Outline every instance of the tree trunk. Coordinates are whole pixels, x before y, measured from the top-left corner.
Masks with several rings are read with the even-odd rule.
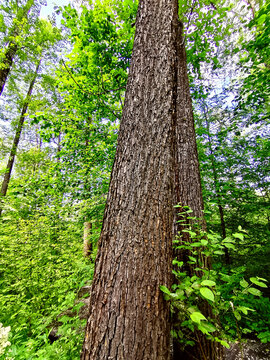
[[[192,215],[199,219],[201,224],[202,230],[206,230],[206,224],[203,215],[203,201],[196,138],[192,106],[188,76],[186,55],[183,36],[182,35],[182,24],[177,20],[175,46],[177,55],[175,59],[175,85],[174,89],[175,107],[174,135],[175,133],[174,145],[175,165],[174,163],[175,185],[175,204],[180,204],[184,206],[189,206],[193,211]],[[194,335],[197,341],[195,345],[184,352],[179,351],[179,344],[174,343],[174,360],[184,359],[211,360],[223,359],[223,353],[222,348],[218,343],[214,343],[206,338],[200,331],[195,331]],[[189,233],[181,232],[184,228],[176,221],[179,208],[175,210],[174,231],[174,237],[180,232],[184,241],[192,241],[189,237]],[[206,317],[214,317],[210,306],[206,300],[199,307]],[[211,263],[209,258],[205,257],[201,259],[206,268],[211,268]],[[191,268],[188,269],[191,276],[196,272]],[[182,253],[179,258],[184,259],[188,254]]]
[[[12,40],[8,42],[8,46],[5,52],[1,67],[0,68],[0,96],[1,96],[7,79],[12,66],[15,55],[19,47],[16,41]],[[28,0],[27,3],[24,8],[20,10],[18,16],[16,19],[16,23],[15,27],[12,32],[11,36],[12,38],[16,38],[20,33],[21,29],[19,27],[21,21],[25,18],[27,18],[28,13],[33,5],[34,1],[32,0]]]
[[[220,189],[218,185],[218,178],[215,161],[214,160],[214,153],[212,144],[212,140],[210,134],[210,127],[208,119],[208,109],[206,104],[203,104],[203,110],[206,123],[207,127],[208,143],[210,153],[210,157],[212,168],[214,183],[215,192],[219,211],[220,219],[221,230],[222,234],[222,238],[225,239],[227,235],[226,234],[226,226],[224,216],[224,212],[222,204],[222,199]],[[231,262],[230,256],[229,253],[228,248],[225,247],[225,262],[228,266]]]
[[[84,223],[84,234],[83,238],[84,242],[84,246],[83,250],[84,254],[85,257],[89,257],[91,255],[92,251],[92,245],[90,242],[90,237],[92,229],[92,223],[89,221],[85,222]]]
[[[119,133],[118,144],[105,211],[91,294],[90,305],[91,312],[87,324],[81,360],[171,360],[170,317],[169,304],[164,299],[159,287],[163,285],[170,287],[172,280],[172,239],[179,229],[176,223],[177,215],[173,206],[179,202],[192,208],[196,216],[201,217],[203,206],[195,135],[187,72],[185,52],[181,32],[181,24],[178,19],[178,0],[140,0],[136,23],[136,31],[122,119]],[[202,346],[208,346],[209,360],[217,359],[214,347],[205,340]]]
[[[224,213],[222,205],[220,204],[221,200],[220,196],[217,196],[218,203],[218,207],[220,216],[221,228],[222,234],[222,238],[225,239],[227,235],[226,234],[226,228],[224,216]],[[227,265],[231,264],[231,259],[228,248],[225,247],[225,262]]]
[[[37,76],[38,70],[41,62],[41,58],[37,64],[33,78],[29,86],[29,88],[24,102],[19,120],[16,131],[11,150],[6,169],[4,177],[1,188],[1,190],[0,194],[1,198],[5,197],[7,192],[14,163],[17,150],[21,135],[22,130],[24,125],[25,115],[27,111],[31,97],[33,89]],[[0,205],[0,217],[2,213],[3,208],[1,203]]]
[[[4,64],[2,68],[0,70],[0,95],[2,94],[3,90],[13,62],[14,57],[18,49],[18,47],[16,43],[10,42],[8,45],[7,51],[5,53],[3,63]]]
[[[61,157],[60,153],[61,151],[61,132],[59,132],[59,134],[57,138],[57,148],[56,159],[57,163],[60,163]]]

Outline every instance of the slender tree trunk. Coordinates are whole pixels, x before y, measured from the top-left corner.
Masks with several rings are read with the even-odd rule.
[[[90,257],[91,253],[92,253],[93,247],[92,243],[90,241],[90,236],[92,232],[92,224],[90,221],[86,221],[85,223],[84,221],[84,246],[83,250],[85,258],[86,257]],[[91,117],[88,117],[86,120],[86,124],[85,129],[86,127],[85,142],[85,147],[87,148],[89,145],[89,136],[90,138],[89,126],[91,125],[92,121]]]
[[[215,192],[219,211],[220,219],[221,230],[222,234],[222,238],[225,239],[227,235],[226,234],[226,226],[224,216],[224,212],[222,204],[222,199],[220,191],[218,184],[218,178],[215,161],[214,160],[214,153],[212,144],[212,140],[210,134],[210,127],[208,119],[208,109],[206,104],[203,105],[203,110],[206,123],[207,127],[208,139],[208,145],[210,153],[210,157],[212,168],[214,183]],[[231,263],[231,261],[228,249],[225,246],[225,261],[227,265]]]
[[[7,48],[4,55],[0,69],[0,95],[2,94],[5,84],[12,66],[15,55],[19,47],[15,40],[11,40],[8,44]],[[20,11],[16,20],[19,24],[19,25],[16,24],[11,36],[12,38],[16,38],[20,33],[21,29],[20,28],[20,22],[25,18],[27,18],[27,16],[32,6],[34,1],[32,0],[28,0],[27,3],[24,8]]]
[[[136,23],[136,33],[118,142],[104,217],[91,294],[90,305],[91,312],[87,324],[81,360],[169,360],[172,356],[171,348],[169,303],[165,301],[159,288],[161,284],[171,287],[172,239],[179,229],[176,223],[177,215],[173,206],[179,202],[192,208],[196,216],[201,217],[203,207],[197,151],[187,72],[185,52],[181,33],[182,27],[178,19],[178,0],[140,0]],[[206,351],[209,360],[219,359],[213,344],[201,338],[202,344],[198,343],[200,347],[207,347]]]
[[[17,150],[21,135],[24,123],[26,113],[30,102],[33,89],[37,76],[39,67],[41,62],[41,58],[37,64],[33,78],[29,86],[29,88],[22,108],[21,113],[17,127],[11,150],[6,169],[4,177],[1,188],[1,190],[0,194],[1,198],[5,197],[7,192],[14,163]],[[1,216],[3,208],[1,202],[0,205],[0,216]]]
[[[57,138],[57,148],[56,159],[57,163],[61,163],[60,162],[61,158],[60,160],[61,154],[60,156],[61,148],[61,132],[60,132]]]
[[[84,221],[84,237],[83,235],[84,246],[83,250],[84,254],[85,257],[89,257],[91,255],[92,251],[92,245],[90,241],[90,237],[92,230],[92,224],[90,221],[86,221],[85,223]]]

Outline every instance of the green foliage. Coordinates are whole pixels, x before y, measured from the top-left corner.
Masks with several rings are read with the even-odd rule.
[[[82,249],[81,230],[76,223],[68,222],[50,211],[45,215],[37,214],[31,216],[28,220],[16,219],[2,221],[0,234],[1,242],[1,253],[0,268],[1,278],[0,305],[5,311],[0,314],[1,323],[11,327],[9,354],[10,358],[19,359],[31,358],[44,359],[46,354],[46,359],[55,359],[60,358],[69,359],[78,357],[83,337],[82,331],[84,324],[78,317],[66,319],[58,331],[62,336],[59,341],[51,346],[48,339],[48,333],[53,322],[59,314],[69,307],[73,307],[77,292],[82,285],[91,278],[93,268],[91,264],[82,258]]]
[[[220,315],[221,320],[225,330],[230,337],[235,338],[239,338],[247,336],[255,335],[260,339],[265,332],[269,329],[269,315],[270,303],[269,298],[262,296],[262,292],[267,286],[267,280],[259,277],[251,277],[247,282],[246,277],[247,273],[245,267],[237,267],[239,268],[234,268],[229,271],[223,268],[220,273],[220,291],[224,300],[224,308]],[[253,286],[255,285],[259,287],[259,288]]]
[[[179,1],[179,16],[184,25],[184,31],[186,43],[188,64],[192,70],[193,76],[197,76],[201,77],[201,69],[205,63],[210,64],[211,68],[216,69],[222,66],[219,59],[218,52],[221,41],[226,42],[226,39],[231,31],[231,25],[228,19],[227,14],[232,5],[225,1],[214,1],[202,0],[198,1],[188,0],[187,2]]]
[[[248,71],[248,75],[244,78],[239,100],[239,106],[243,109],[248,106],[252,108],[256,109],[257,114],[260,113],[260,117],[254,116],[254,121],[258,122],[268,118],[270,113],[269,103],[270,97],[270,61],[269,63],[270,55],[269,37],[270,35],[270,2],[268,0],[261,3],[262,4],[254,14],[252,19],[246,26],[250,31],[252,35],[252,38],[244,41],[241,45],[242,55],[240,59],[242,66]]]
[[[4,359],[78,359],[82,341],[84,321],[63,314],[59,331],[62,336],[52,344],[47,340],[51,325],[68,307],[78,311],[80,304],[74,305],[78,289],[91,278],[97,242],[99,237],[115,150],[135,32],[138,0],[113,0],[93,1],[77,10],[70,5],[56,9],[63,14],[62,33],[50,22],[38,18],[41,1],[23,0],[9,0],[0,6],[0,40],[2,45],[12,40],[19,46],[16,61],[6,87],[0,112],[0,126],[7,124],[8,133],[12,133],[25,96],[25,85],[31,80],[33,64],[42,53],[45,57],[28,111],[30,118],[24,129],[25,140],[20,148],[4,209],[0,232],[0,307],[6,309],[0,316],[5,330],[11,327],[9,338],[11,345],[6,347]],[[184,346],[195,342],[195,329],[227,347],[227,340],[256,335],[263,343],[270,340],[268,315],[270,310],[269,299],[262,296],[268,292],[266,279],[270,280],[269,265],[269,138],[263,126],[267,120],[269,89],[269,1],[262,1],[254,7],[254,16],[246,4],[224,1],[180,1],[179,16],[184,25],[184,34],[192,91],[204,194],[207,206],[211,211],[208,217],[209,234],[204,233],[195,225],[185,230],[192,242],[183,242],[181,238],[176,239],[175,246],[181,253],[187,254],[187,261],[173,259],[175,283],[171,289],[161,286],[164,296],[171,301],[173,314],[178,324],[172,332]],[[92,223],[91,242],[94,246],[91,261],[82,258],[82,232],[84,220]],[[6,160],[10,145],[9,136],[2,132],[0,161]],[[212,270],[203,266],[201,255],[214,258]],[[205,301],[212,307],[213,316],[208,317],[201,305]],[[226,235],[222,235],[220,212],[220,206],[223,211]],[[224,265],[225,251],[230,255],[231,265]],[[66,41],[56,49],[54,45],[60,40],[63,35]],[[189,209],[186,216],[193,223],[192,213]],[[60,47],[67,50],[59,56]],[[2,46],[0,62],[5,52]],[[195,268],[193,275],[188,271]],[[263,273],[263,279],[256,276]]]
[[[235,250],[234,243],[239,239],[243,239],[246,235],[245,231],[240,227],[238,232],[227,238],[223,239],[218,235],[200,230],[199,222],[191,216],[189,210],[187,215],[186,211],[180,214],[180,222],[186,221],[187,217],[192,220],[192,224],[184,230],[190,235],[191,241],[184,241],[181,235],[174,241],[175,252],[188,254],[188,261],[173,260],[175,282],[170,290],[164,286],[160,287],[166,300],[170,300],[173,316],[176,320],[173,334],[183,346],[195,344],[196,340],[195,330],[199,330],[213,341],[219,342],[229,348],[228,340],[241,340],[243,334],[256,334],[258,338],[266,342],[268,338],[269,319],[267,315],[270,308],[269,298],[263,298],[261,289],[267,288],[267,280],[258,276],[252,277],[247,282],[244,276],[245,267],[225,269],[218,260],[224,253],[225,248]],[[211,257],[214,261],[213,268],[209,268],[204,265],[204,258]],[[206,313],[202,301],[206,301],[211,305],[212,315]],[[258,304],[264,304],[268,311],[260,308]]]

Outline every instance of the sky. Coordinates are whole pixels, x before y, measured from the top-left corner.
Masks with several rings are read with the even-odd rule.
[[[67,0],[47,0],[47,6],[42,6],[40,14],[40,17],[45,18],[47,18],[48,15],[51,15],[54,10],[54,6],[62,6],[69,5],[67,4],[71,1]]]

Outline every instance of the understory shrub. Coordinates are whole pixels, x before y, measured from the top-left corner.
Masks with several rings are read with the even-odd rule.
[[[237,232],[223,239],[219,235],[201,230],[199,220],[191,216],[192,211],[186,207],[180,215],[180,222],[184,229],[189,235],[190,241],[183,241],[183,235],[179,235],[174,241],[174,247],[176,251],[186,254],[188,261],[179,261],[178,257],[173,260],[173,273],[175,282],[170,289],[162,285],[160,287],[164,294],[165,299],[171,302],[172,315],[175,320],[172,335],[176,338],[183,348],[188,345],[194,345],[196,341],[194,330],[200,331],[213,341],[219,342],[224,346],[229,347],[229,341],[240,340],[245,336],[256,336],[263,342],[270,341],[269,320],[270,303],[268,298],[264,298],[261,290],[267,288],[267,280],[258,276],[246,277],[246,267],[224,266],[222,259],[225,255],[225,249],[232,251],[236,250],[237,239],[243,240],[247,235],[240,225]],[[211,318],[202,312],[200,305],[204,300],[210,304],[212,311]],[[205,267],[203,258],[210,257],[213,264],[212,268]]]
[[[93,264],[82,256],[82,228],[75,221],[63,219],[52,215],[37,215],[24,219],[8,219],[2,220],[0,234],[0,306],[1,310],[0,321],[4,327],[10,327],[9,338],[10,345],[5,348],[5,352],[0,357],[2,359],[26,360],[35,359],[74,359],[79,358],[79,353],[82,345],[84,322],[77,317],[61,319],[62,325],[58,331],[61,336],[58,341],[51,344],[48,337],[53,321],[67,308],[74,307],[75,312],[79,310],[80,304],[74,305],[78,290],[92,277],[93,269]]]

